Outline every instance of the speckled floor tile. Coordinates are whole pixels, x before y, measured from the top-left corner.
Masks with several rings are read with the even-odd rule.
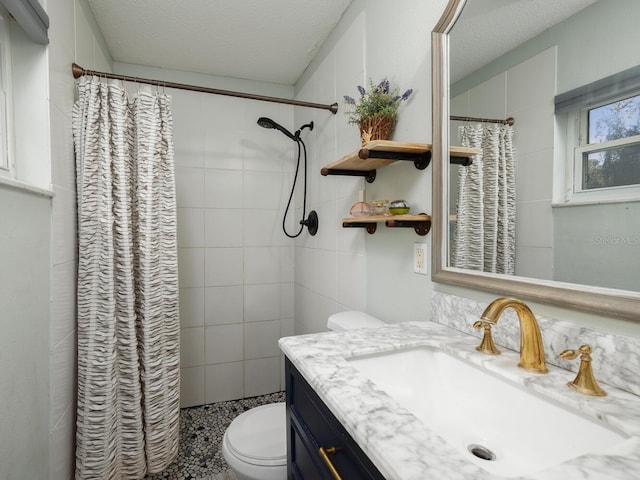
[[[178,458],[163,472],[146,476],[144,480],[192,480],[208,478],[227,471],[228,467],[222,455],[221,448],[222,438],[227,427],[236,416],[251,408],[266,404],[284,401],[284,391],[271,394],[239,400],[222,402],[196,407],[182,409],[180,417],[180,444]]]

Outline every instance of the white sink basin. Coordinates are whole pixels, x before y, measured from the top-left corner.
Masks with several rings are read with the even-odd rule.
[[[348,358],[349,363],[467,458],[488,472],[506,477],[524,476],[584,454],[601,451],[625,439],[623,435],[608,427],[536,394],[508,380],[499,377],[484,369],[437,348],[424,347],[366,356]]]

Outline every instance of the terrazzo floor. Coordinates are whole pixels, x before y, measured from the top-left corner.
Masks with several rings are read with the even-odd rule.
[[[225,472],[228,468],[221,451],[221,444],[225,430],[234,418],[250,408],[271,403],[285,401],[284,391],[271,394],[233,401],[228,401],[182,409],[180,415],[180,443],[178,457],[167,469],[160,473],[146,476],[144,480],[199,480]]]

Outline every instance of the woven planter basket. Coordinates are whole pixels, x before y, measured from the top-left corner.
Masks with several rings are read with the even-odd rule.
[[[390,138],[395,122],[395,117],[389,116],[372,116],[365,120],[360,121],[359,124],[362,145],[364,145],[370,141],[377,140],[387,140]]]

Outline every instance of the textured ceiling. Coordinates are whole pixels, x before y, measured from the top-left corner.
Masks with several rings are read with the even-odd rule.
[[[114,61],[290,85],[296,82],[349,5],[352,0],[88,0]]]
[[[598,0],[469,0],[452,31],[450,40],[451,56],[456,59],[451,64],[451,82],[454,83],[486,64],[496,59],[525,41],[532,38]]]

